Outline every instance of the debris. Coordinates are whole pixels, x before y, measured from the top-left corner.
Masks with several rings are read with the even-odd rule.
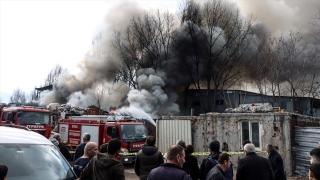
[[[273,107],[270,104],[266,103],[263,103],[259,104],[242,104],[238,107],[233,109],[231,108],[227,108],[225,111],[225,112],[230,113],[249,113],[266,112],[271,112],[273,111]]]

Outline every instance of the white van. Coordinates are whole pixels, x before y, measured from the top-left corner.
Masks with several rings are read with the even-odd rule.
[[[35,132],[29,130],[28,128],[14,125],[0,125],[0,164],[4,164],[8,167],[8,171],[7,178],[11,180],[77,180],[76,176],[71,167],[67,161],[56,147],[47,139],[43,136]]]

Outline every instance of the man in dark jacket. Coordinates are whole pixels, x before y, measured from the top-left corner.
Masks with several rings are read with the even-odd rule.
[[[94,156],[97,154],[98,150],[98,145],[94,142],[88,142],[85,147],[84,155],[76,160],[73,165],[73,169],[77,176],[79,178],[82,171]]]
[[[206,177],[206,180],[227,180],[225,173],[226,170],[230,168],[231,163],[231,159],[229,154],[225,153],[223,153],[219,155],[218,161],[218,165],[214,166],[208,173]]]
[[[201,179],[204,180],[206,178],[207,174],[213,167],[213,165],[211,161],[217,161],[219,156],[220,153],[221,155],[220,149],[220,145],[219,141],[215,141],[217,140],[210,142],[209,146],[210,152],[210,154],[208,158],[203,159],[203,160],[200,167],[201,175],[202,176]]]
[[[80,180],[87,180],[91,179],[100,180],[105,180],[109,179],[114,180],[125,180],[124,169],[124,167],[122,163],[118,160],[115,158],[119,155],[121,147],[121,143],[119,139],[113,139],[109,141],[107,153],[99,153],[91,159],[91,160],[88,164],[83,170],[80,177]]]
[[[84,133],[83,137],[82,140],[83,138],[83,143],[82,143],[76,147],[75,154],[74,153],[73,161],[76,161],[79,157],[83,156],[84,152],[84,150],[86,143],[90,141],[91,135],[88,133]]]
[[[269,160],[265,158],[258,156],[255,152],[255,148],[254,144],[249,143],[244,146],[244,153],[247,156],[239,160],[236,177],[237,180],[274,180],[274,176],[271,167]]]
[[[59,146],[60,151],[63,155],[65,158],[65,159],[70,160],[71,156],[69,152],[69,151],[66,146],[62,143],[61,136],[59,133],[55,133],[53,136],[53,138],[55,138],[59,143],[58,148]]]
[[[274,174],[275,180],[286,180],[286,176],[285,176],[283,164],[283,160],[281,156],[275,149],[271,144],[268,144],[267,146],[267,150],[266,150],[269,156],[268,158],[272,168]]]
[[[159,165],[164,163],[163,157],[161,153],[155,145],[156,139],[155,140],[154,136],[148,136],[146,140],[146,143],[139,151],[136,157],[136,159],[134,167],[135,173],[139,176],[140,180],[147,180],[147,178],[151,170],[159,166]]]
[[[185,155],[184,148],[179,145],[173,145],[168,149],[167,156],[167,162],[154,169],[149,173],[148,180],[192,180],[190,176],[189,177],[187,173],[182,167],[185,161]]]
[[[178,140],[176,144],[182,146],[185,150],[185,163],[183,164],[183,168],[189,171],[190,175],[193,180],[198,180],[200,177],[200,170],[199,170],[197,158],[190,154],[193,152],[193,147],[191,144],[192,149],[191,152],[187,151],[186,147],[186,143],[182,140]]]
[[[201,166],[200,165],[201,179],[203,180],[206,178],[207,174],[214,166],[218,164],[218,158],[221,153],[219,150],[220,150],[220,145],[219,141],[213,140],[215,141],[210,142],[209,146],[210,150],[210,154],[208,158],[203,159]],[[232,180],[233,178],[233,168],[231,163],[231,166],[225,172],[227,180]]]

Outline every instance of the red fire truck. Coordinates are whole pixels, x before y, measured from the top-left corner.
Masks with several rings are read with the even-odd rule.
[[[50,110],[40,109],[33,106],[25,106],[23,107],[3,107],[1,111],[0,119],[0,124],[13,124],[23,126],[25,126],[31,130],[37,132],[41,134],[47,138],[49,138],[51,134],[51,125],[52,121],[50,113]]]
[[[138,121],[130,116],[98,115],[85,115],[81,116],[69,116],[68,119],[62,119],[58,122],[59,126],[59,132],[61,136],[62,141],[66,143],[71,149],[71,150],[75,150],[76,146],[83,142],[82,137],[84,133],[89,133],[91,136],[91,141],[95,142],[99,145],[109,142],[113,138],[118,138],[121,142],[121,151],[127,155],[121,155],[120,159],[122,163],[127,162],[131,162],[131,163],[135,161],[135,157],[134,153],[138,151],[142,146],[145,142],[148,135],[148,132],[144,123]]]

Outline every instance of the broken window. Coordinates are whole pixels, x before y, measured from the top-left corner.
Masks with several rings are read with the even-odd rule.
[[[246,140],[250,140],[255,146],[256,148],[260,148],[260,137],[259,122],[249,121],[243,121],[245,122],[241,122],[241,144]]]

